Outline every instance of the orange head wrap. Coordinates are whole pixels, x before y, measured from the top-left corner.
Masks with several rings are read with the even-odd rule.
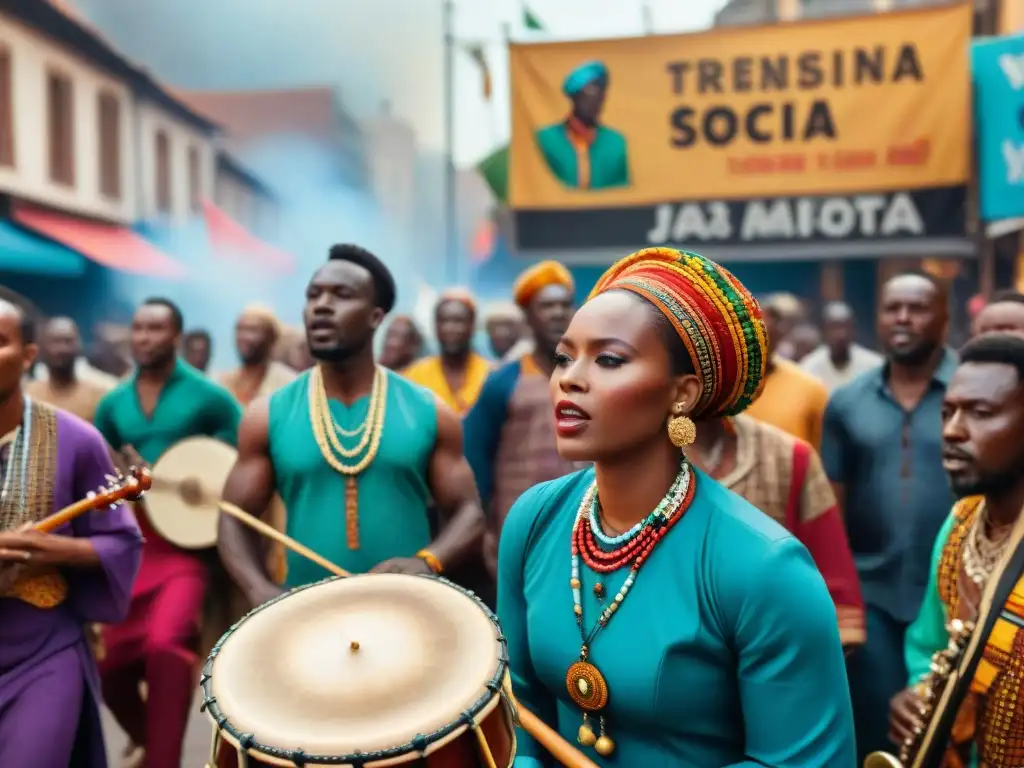
[[[525,308],[540,290],[551,285],[559,285],[563,286],[571,291],[575,288],[572,276],[567,268],[557,261],[543,261],[527,269],[518,277],[513,286],[513,300],[521,307]]]
[[[609,290],[627,290],[648,300],[670,321],[686,347],[697,373],[703,380],[703,393],[690,416],[696,420],[735,415],[747,408],[759,394],[763,384],[767,355],[766,334],[760,308],[746,288],[725,268],[698,254],[667,248],[648,248],[635,253],[616,263],[602,276],[591,293],[590,299]]]

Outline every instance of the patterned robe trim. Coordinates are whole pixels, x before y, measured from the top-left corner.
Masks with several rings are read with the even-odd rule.
[[[940,598],[946,609],[948,617],[958,617],[960,604],[959,581],[962,571],[963,550],[969,533],[979,512],[981,511],[983,498],[979,496],[963,498],[954,505],[952,512],[955,521],[943,549],[938,566],[937,583]]]
[[[1020,577],[1002,610],[984,649],[970,688],[971,695],[961,708],[953,732],[955,744],[963,744],[973,741],[977,745],[980,768],[1018,768],[1024,765],[1024,710],[1019,705],[1024,699],[1024,577]],[[960,609],[959,580],[963,578],[962,567],[963,550],[968,536],[983,508],[983,497],[970,497],[959,502],[953,508],[955,522],[940,558],[938,577],[939,594],[948,616],[958,616]]]
[[[720,483],[743,497],[781,525],[787,526],[787,510],[791,492],[793,468],[792,456],[793,440],[779,440],[779,434],[774,434],[774,428],[747,416],[740,415],[727,420],[736,437],[736,452],[734,469],[725,476],[718,478]]]
[[[37,401],[32,401],[30,411],[31,425],[19,427],[19,433],[27,436],[27,468],[24,493],[12,493],[0,503],[0,530],[13,531],[41,520],[53,513],[53,492],[57,471],[57,415],[53,408]],[[0,568],[0,596],[18,598],[38,608],[47,609],[57,607],[67,598],[68,584],[58,569],[45,567],[14,567],[7,577]],[[17,438],[6,462],[13,472],[16,460],[15,451],[20,448]],[[21,497],[25,500],[24,505],[20,504]]]
[[[719,481],[792,532],[808,549],[825,578],[836,605],[841,640],[846,647],[865,643],[866,637],[864,611],[859,589],[859,583],[845,537],[845,532],[832,489],[812,447],[773,426],[744,415],[739,415],[727,421],[737,438],[735,468]]]

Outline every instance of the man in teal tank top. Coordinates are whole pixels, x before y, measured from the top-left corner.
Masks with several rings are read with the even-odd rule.
[[[463,453],[461,421],[428,390],[376,365],[373,355],[374,334],[395,302],[395,283],[386,266],[370,252],[355,245],[337,245],[308,284],[304,316],[308,346],[319,363],[293,382],[249,406],[239,430],[238,459],[226,483],[224,499],[255,515],[263,514],[276,490],[287,508],[287,534],[349,572],[439,573],[463,563],[480,553],[483,517],[472,473]],[[268,575],[258,536],[230,516],[221,516],[219,546],[226,567],[254,606],[282,592]],[[329,576],[326,570],[289,552],[285,587],[296,587]],[[427,508],[438,509],[439,533],[432,542]]]

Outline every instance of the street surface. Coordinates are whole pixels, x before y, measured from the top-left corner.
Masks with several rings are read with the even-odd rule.
[[[208,759],[212,735],[212,725],[208,718],[199,711],[201,698],[198,694],[191,711],[182,763],[182,768],[204,768]],[[103,724],[108,750],[108,763],[110,768],[120,768],[123,753],[126,743],[126,737],[105,707],[103,713]]]

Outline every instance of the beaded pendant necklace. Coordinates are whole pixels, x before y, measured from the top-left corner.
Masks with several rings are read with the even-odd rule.
[[[577,740],[583,746],[593,746],[601,756],[609,756],[615,749],[614,741],[606,734],[606,720],[602,713],[609,701],[609,690],[606,680],[590,658],[590,649],[597,636],[620,608],[636,579],[638,572],[657,544],[681,518],[692,502],[696,484],[688,462],[684,459],[672,487],[653,512],[622,536],[608,537],[600,527],[596,480],[588,489],[579,506],[573,527],[570,588],[572,592],[574,613],[581,640],[579,660],[570,666],[566,675],[566,686],[570,697],[584,712]],[[599,574],[608,574],[629,566],[629,571],[622,585],[588,632],[584,624],[580,559],[593,571]],[[599,733],[595,734],[588,718],[595,714],[599,721]],[[604,592],[600,582],[594,586],[599,600]],[[618,548],[606,550],[599,545],[599,541]]]
[[[382,436],[387,396],[387,376],[379,366],[375,371],[366,417],[357,429],[350,431],[343,430],[335,421],[331,412],[321,370],[317,365],[310,373],[308,395],[311,424],[317,444],[324,458],[332,469],[345,476],[346,538],[349,549],[359,549],[358,508],[358,475],[372,463],[378,452]],[[354,448],[345,448],[338,435],[351,438],[361,434],[361,439]],[[342,459],[353,459],[361,454],[362,458],[352,464],[345,463]]]

